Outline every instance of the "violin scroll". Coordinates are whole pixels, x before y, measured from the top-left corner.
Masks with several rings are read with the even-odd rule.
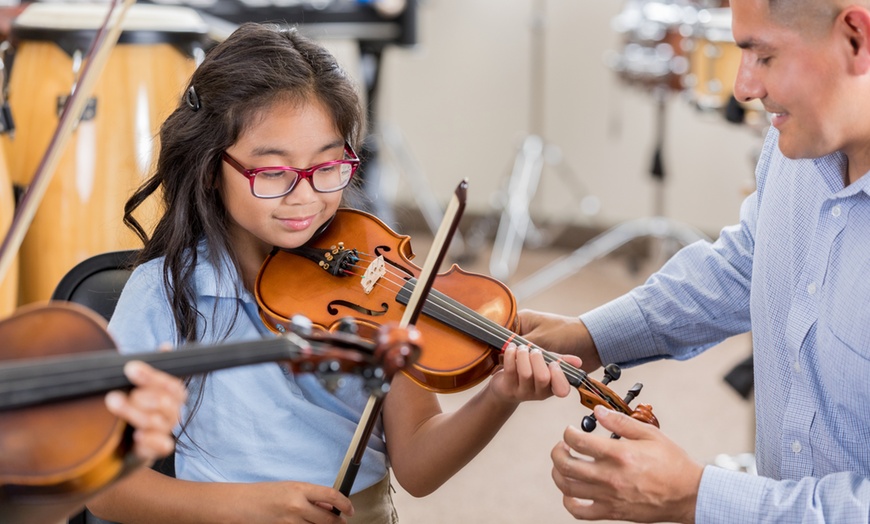
[[[621,376],[621,370],[617,364],[608,364],[604,371],[605,377],[600,383],[586,376],[583,384],[578,387],[581,397],[581,402],[591,410],[597,405],[601,405],[613,410],[620,412],[642,422],[660,427],[659,422],[653,413],[650,404],[640,404],[633,410],[629,405],[640,393],[643,387],[642,383],[635,383],[629,390],[624,399],[619,398],[606,384],[616,380]],[[592,432],[598,426],[594,414],[583,416],[581,423],[581,429],[586,432]],[[612,438],[620,438],[615,433]]]
[[[380,326],[373,341],[362,338],[357,334],[357,325],[351,318],[341,319],[333,332],[316,329],[310,319],[302,315],[295,315],[285,328],[283,336],[296,346],[302,348],[301,355],[288,363],[295,373],[314,373],[328,389],[333,391],[339,387],[347,374],[356,374],[363,378],[363,386],[369,393],[380,396],[387,393],[393,376],[413,363],[420,357],[423,336],[414,326],[403,328],[393,322]]]

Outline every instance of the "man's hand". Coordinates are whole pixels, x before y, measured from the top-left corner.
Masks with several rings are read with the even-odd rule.
[[[531,310],[521,310],[519,314],[521,335],[542,348],[559,354],[579,356],[583,363],[583,370],[592,371],[599,368],[602,364],[593,340],[589,332],[578,317],[565,316]]]
[[[585,520],[626,520],[636,522],[672,522],[693,523],[698,491],[704,466],[693,461],[682,449],[663,435],[659,429],[598,405],[594,411],[600,426],[622,437],[618,440],[599,435],[592,435],[570,426],[564,431],[564,439],[553,448],[551,456],[554,465],[552,475],[557,486],[563,493],[563,504],[575,518]]]

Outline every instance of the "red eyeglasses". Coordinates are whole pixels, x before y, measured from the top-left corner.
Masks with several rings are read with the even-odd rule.
[[[344,153],[349,158],[327,162],[303,169],[287,166],[276,166],[247,169],[225,151],[222,154],[222,159],[241,174],[249,179],[252,194],[259,198],[277,198],[289,194],[302,179],[308,179],[313,189],[318,192],[325,193],[339,191],[348,185],[359,166],[360,160],[349,144],[345,142]]]

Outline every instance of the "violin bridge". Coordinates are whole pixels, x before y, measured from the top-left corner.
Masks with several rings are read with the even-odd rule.
[[[377,256],[369,265],[361,279],[361,284],[366,294],[370,294],[379,279],[384,276],[386,272],[384,259],[383,256]]]

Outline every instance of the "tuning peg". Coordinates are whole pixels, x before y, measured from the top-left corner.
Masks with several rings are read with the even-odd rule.
[[[597,421],[594,415],[587,415],[582,418],[581,423],[581,429],[586,432],[590,433],[596,429],[597,425]]]
[[[643,385],[642,383],[637,383],[629,389],[624,400],[625,403],[628,404],[636,398],[639,394],[642,389]]]
[[[615,381],[619,379],[621,375],[621,368],[616,364],[611,363],[606,366],[604,370],[604,377],[602,381],[603,384],[606,385],[612,381]]]

